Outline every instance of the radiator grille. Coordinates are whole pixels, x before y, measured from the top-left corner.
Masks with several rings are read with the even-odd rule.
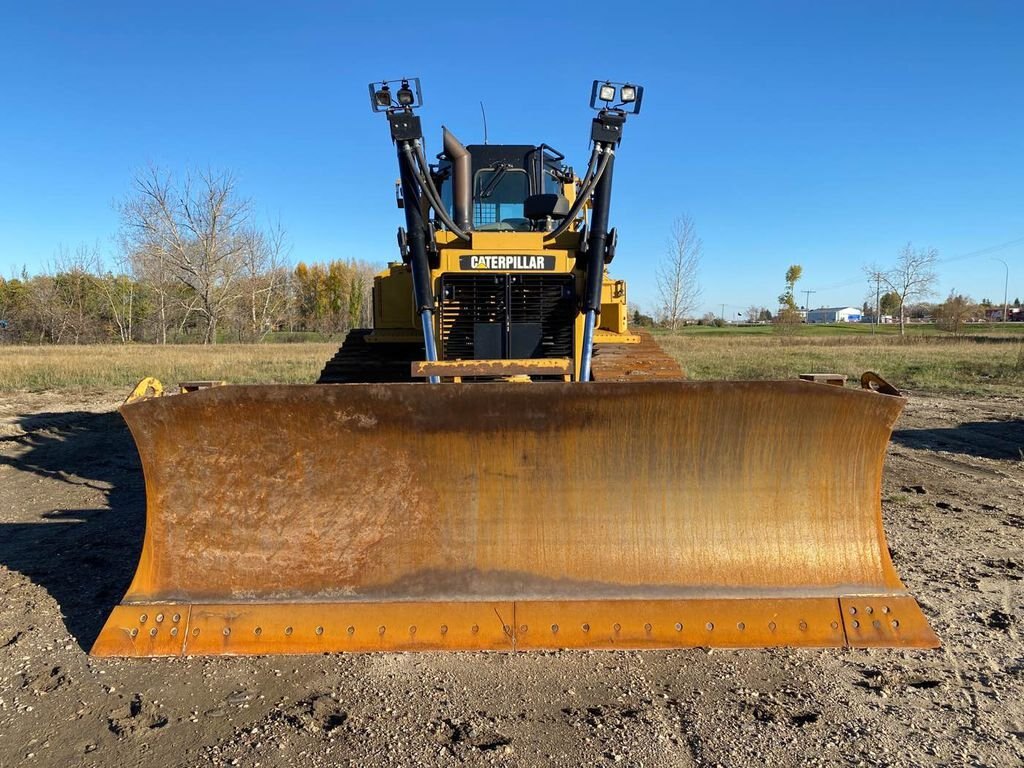
[[[573,275],[488,274],[484,275],[451,274],[442,277],[440,306],[441,346],[443,359],[481,359],[492,355],[477,354],[474,341],[478,333],[478,324],[496,324],[501,326],[500,334],[503,339],[501,356],[507,358],[516,345],[513,338],[518,328],[539,327],[540,342],[532,358],[573,357],[573,327],[576,311]]]

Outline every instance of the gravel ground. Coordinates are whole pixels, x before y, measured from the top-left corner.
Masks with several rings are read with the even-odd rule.
[[[883,496],[887,531],[896,566],[945,644],[937,651],[861,650],[794,650],[408,654],[220,659],[99,660],[85,654],[106,616],[128,586],[141,544],[145,492],[133,445],[109,392],[81,395],[34,393],[0,398],[0,766],[101,766],[566,765],[615,764],[634,766],[1020,765],[1024,760],[1024,655],[1021,584],[1024,565],[1024,398],[952,398],[913,393],[890,446]]]

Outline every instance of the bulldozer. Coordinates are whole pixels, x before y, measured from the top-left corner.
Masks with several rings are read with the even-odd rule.
[[[352,330],[314,384],[195,386],[171,397],[151,380],[121,408],[141,456],[147,496],[146,531],[134,580],[95,640],[93,655],[127,657],[437,650],[493,650],[804,646],[823,647],[936,647],[939,641],[893,567],[881,521],[881,484],[885,449],[904,402],[900,392],[869,372],[858,389],[806,381],[691,381],[648,333],[629,328],[625,284],[608,276],[618,241],[611,219],[613,169],[627,119],[640,113],[644,88],[634,83],[593,81],[589,162],[580,177],[550,145],[464,145],[445,127],[435,164],[425,154],[417,78],[370,83],[370,106],[386,117],[398,162],[399,256],[373,283],[373,328]]]

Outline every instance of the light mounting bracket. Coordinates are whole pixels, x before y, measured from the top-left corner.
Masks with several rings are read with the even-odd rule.
[[[644,90],[642,86],[631,83],[624,83],[607,80],[593,80],[590,104],[591,108],[598,111],[617,111],[629,114],[639,114]]]
[[[414,109],[422,106],[422,96],[419,78],[400,78],[402,79],[376,81],[368,84],[371,105],[373,112],[386,112],[405,111],[410,112]]]

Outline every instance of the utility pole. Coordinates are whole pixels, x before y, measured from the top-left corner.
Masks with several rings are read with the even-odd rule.
[[[876,283],[876,299],[874,315],[872,327],[872,334],[874,334],[880,319],[880,285],[882,277],[881,272],[875,271],[872,275]]]
[[[815,290],[804,290],[802,291],[805,295],[805,304],[804,306],[805,310],[810,310],[809,303],[809,295],[816,292]]]
[[[1007,299],[1008,295],[1007,291],[1008,289],[1008,264],[1003,260],[996,257],[991,257],[992,259],[1001,263],[1004,265],[1005,272],[1004,285],[1004,300],[1002,318],[1002,322],[1006,322],[1008,309]]]

